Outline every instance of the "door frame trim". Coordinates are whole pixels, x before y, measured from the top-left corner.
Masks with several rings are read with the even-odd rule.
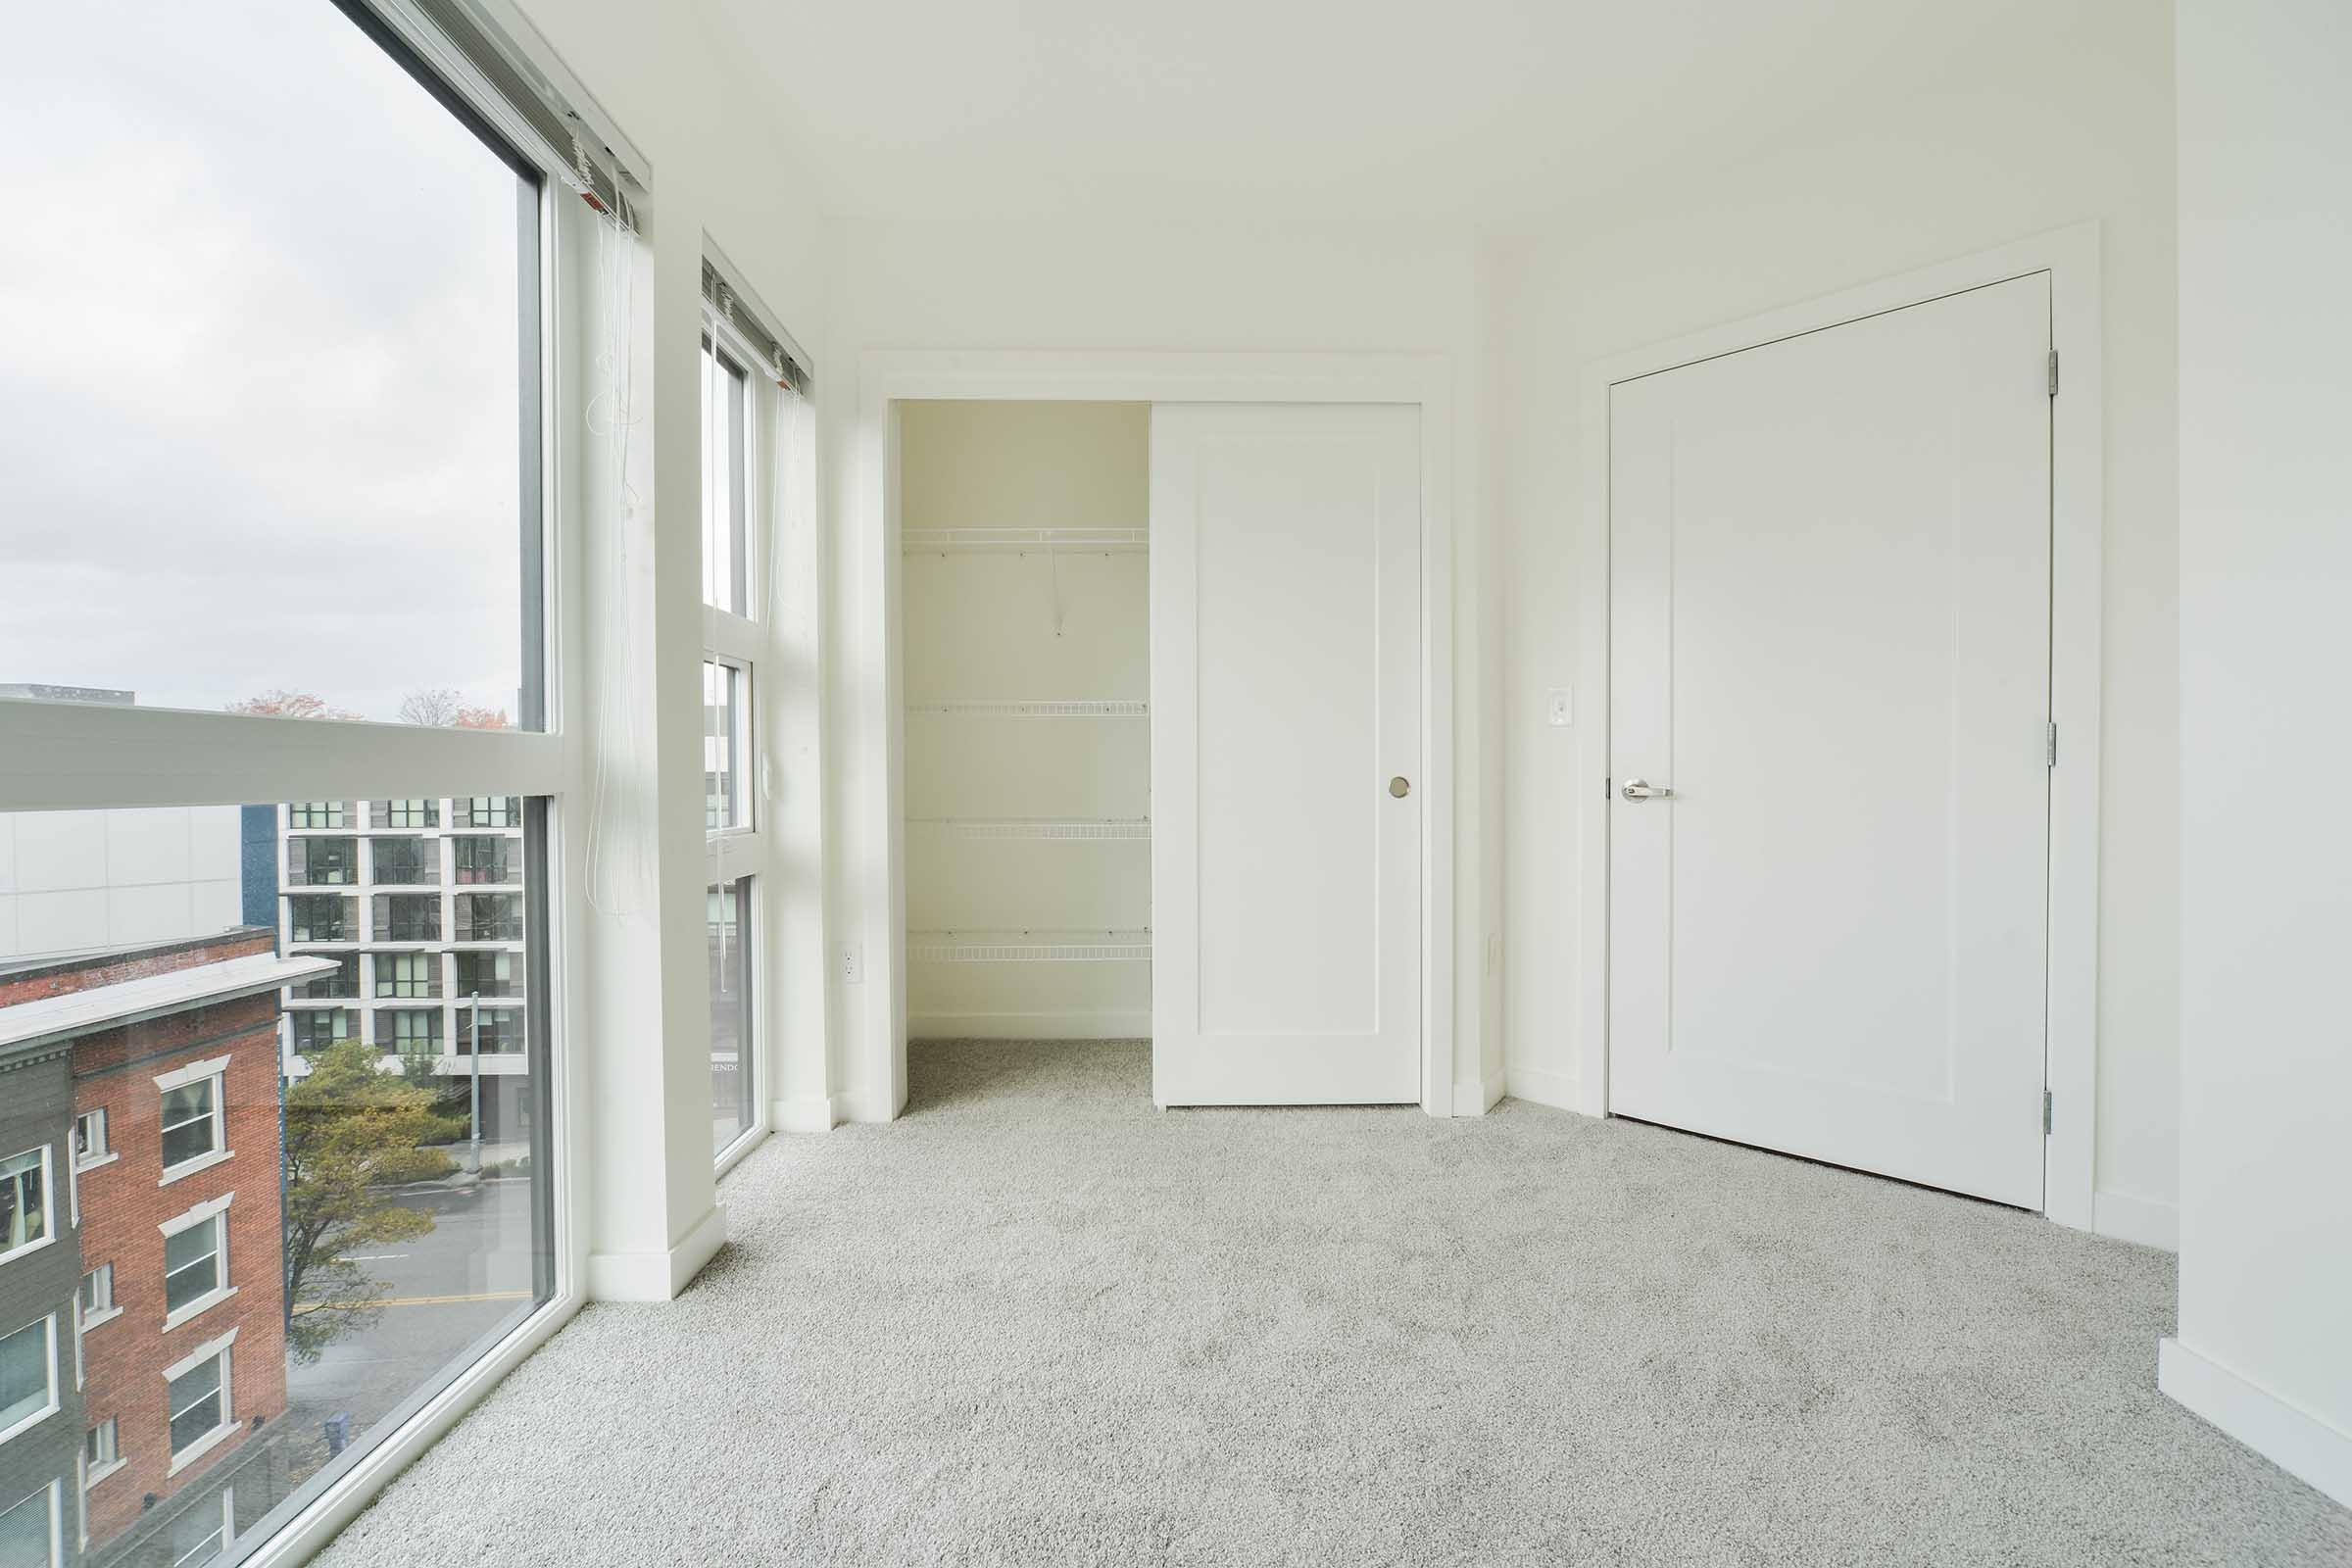
[[[1455,1113],[1455,864],[1453,366],[1445,355],[930,350],[872,350],[860,356],[858,404],[842,548],[864,576],[860,597],[878,595],[845,634],[860,704],[880,710],[880,725],[859,724],[858,742],[881,753],[870,760],[888,783],[885,831],[872,853],[845,858],[860,927],[834,940],[863,941],[868,984],[843,998],[850,1114],[857,1120],[891,1120],[906,1103],[906,994],[898,403],[912,399],[1172,403],[1405,404],[1420,410],[1421,502],[1421,710],[1424,791],[1420,930],[1422,961],[1422,1109],[1440,1117]]]
[[[2101,236],[2095,220],[1591,363],[1582,375],[1579,714],[1578,1110],[1608,1114],[1609,839],[1610,451],[1609,391],[1617,383],[2036,272],[2049,274],[2052,337],[2062,374],[2051,408],[2051,712],[2059,734],[2058,760],[2050,774],[2045,1077],[2055,1106],[2044,1152],[2044,1214],[2082,1230],[2092,1228],[2096,1123],[2104,476]]]

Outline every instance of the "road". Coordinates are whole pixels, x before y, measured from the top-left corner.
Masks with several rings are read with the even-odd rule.
[[[466,1188],[418,1187],[397,1195],[399,1204],[433,1215],[432,1232],[352,1257],[378,1285],[373,1297],[383,1303],[368,1327],[336,1337],[314,1363],[289,1366],[289,1419],[315,1431],[330,1413],[349,1412],[355,1439],[454,1361],[469,1358],[478,1342],[528,1313],[532,1284],[530,1180],[509,1178]]]

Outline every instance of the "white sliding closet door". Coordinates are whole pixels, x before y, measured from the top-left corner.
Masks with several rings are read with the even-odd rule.
[[[1418,410],[1395,406],[1156,406],[1152,446],[1152,714],[1154,1099],[1159,1104],[1407,1102],[1421,1096],[1420,482]]]

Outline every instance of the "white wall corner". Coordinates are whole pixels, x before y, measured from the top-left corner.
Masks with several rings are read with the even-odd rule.
[[[2094,1194],[2091,1229],[2097,1234],[2174,1252],[2180,1251],[2178,1204],[2132,1195],[2101,1190]]]
[[[1457,1117],[1474,1117],[1486,1114],[1503,1098],[1505,1087],[1503,1079],[1498,1075],[1455,1081],[1452,1092],[1451,1114]]]
[[[2158,1384],[2161,1391],[2218,1429],[2338,1502],[2352,1508],[2352,1437],[2172,1337],[2159,1341]]]
[[[841,1096],[812,1096],[796,1099],[779,1100],[773,1102],[771,1110],[773,1126],[787,1133],[826,1133],[844,1119]]]
[[[1505,1079],[1507,1093],[1513,1098],[1564,1110],[1578,1110],[1576,1074],[1553,1069],[1508,1066]]]
[[[587,1295],[593,1300],[641,1302],[673,1300],[718,1250],[727,1238],[725,1209],[715,1204],[678,1243],[665,1250],[637,1252],[591,1252],[587,1268]]]

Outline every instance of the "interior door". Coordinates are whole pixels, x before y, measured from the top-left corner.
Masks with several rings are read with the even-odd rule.
[[[1421,1096],[1420,481],[1418,409],[1394,406],[1160,405],[1152,411],[1151,532],[1154,1101],[1168,1104],[1405,1102]]]
[[[1612,1111],[2034,1208],[2042,1204],[2050,539],[2047,274],[2034,274],[1618,384],[1610,392],[1611,666],[1609,1104]]]

